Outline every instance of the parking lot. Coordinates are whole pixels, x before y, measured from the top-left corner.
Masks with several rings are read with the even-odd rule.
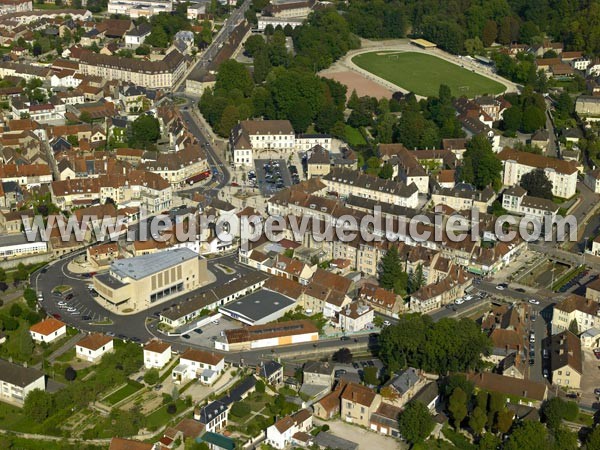
[[[280,159],[278,160],[255,160],[255,167],[256,183],[261,192],[264,196],[268,196],[284,188],[292,185],[294,181],[284,159]]]
[[[44,301],[48,302],[55,303],[60,312],[52,315],[56,318],[62,318],[61,315],[69,315],[86,322],[101,321],[105,319],[99,312],[91,309],[88,305],[89,301],[96,292],[92,290],[87,290],[84,292],[79,292],[77,293],[71,289],[62,294],[58,292],[52,292],[51,299],[44,298]],[[88,287],[91,287],[91,282]]]
[[[222,331],[241,327],[242,323],[223,317],[218,320],[219,324],[210,323],[201,327],[202,334],[196,330],[188,333],[183,336],[188,336],[190,338],[180,337],[181,342],[208,347],[214,347],[214,341],[220,336]]]

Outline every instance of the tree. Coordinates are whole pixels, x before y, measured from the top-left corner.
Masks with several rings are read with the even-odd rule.
[[[588,436],[586,442],[586,446],[587,450],[600,450],[600,426],[596,426]]]
[[[488,20],[485,25],[482,34],[482,39],[484,47],[489,47],[493,44],[497,37],[498,32],[498,28],[496,22],[492,20]]]
[[[577,450],[579,447],[578,437],[576,433],[570,430],[565,427],[561,427],[553,432],[553,448],[557,450]]]
[[[531,196],[552,200],[553,196],[552,191],[553,185],[546,175],[543,169],[538,168],[523,175],[520,181],[520,186],[527,191],[527,193]]]
[[[408,292],[411,293],[415,292],[422,287],[425,283],[425,277],[424,277],[422,264],[419,263],[413,272],[409,276]]]
[[[259,34],[254,34],[247,38],[244,44],[244,52],[250,57],[254,57],[256,53],[260,50],[265,49],[266,45],[264,38]]]
[[[376,367],[368,366],[370,367],[365,367],[363,370],[363,380],[365,384],[375,386],[379,385],[379,381],[377,377],[378,371],[377,367]]]
[[[32,310],[36,308],[37,298],[36,291],[30,288],[26,288],[24,291],[24,299],[26,300],[28,307]]]
[[[71,382],[75,380],[77,376],[77,372],[76,371],[73,367],[69,366],[65,369],[65,371],[64,376],[66,380]]]
[[[562,423],[563,419],[569,420],[573,420],[578,416],[579,412],[578,405],[574,402],[566,401],[556,397],[555,397],[543,403],[541,410],[541,414],[542,418],[550,430],[557,430]]]
[[[238,88],[246,98],[251,95],[254,85],[250,73],[244,64],[242,64],[232,59],[228,59],[219,66],[219,70],[216,77],[215,90],[221,89],[228,92]]]
[[[51,394],[39,389],[35,389],[28,394],[24,402],[23,411],[26,416],[38,423],[42,423],[47,418],[48,418],[53,408],[52,399]]]
[[[160,376],[159,372],[157,369],[153,368],[149,370],[144,374],[144,380],[147,384],[152,386],[157,384],[159,382]]]
[[[135,148],[145,148],[148,144],[152,144],[156,142],[160,136],[160,125],[157,119],[147,114],[142,114],[131,124],[131,134],[130,145]]]
[[[230,413],[234,416],[238,418],[243,418],[249,415],[251,411],[250,405],[244,402],[236,402],[232,405]]]
[[[147,45],[139,45],[135,50],[135,54],[138,55],[142,56],[149,55],[151,52],[151,48]]]
[[[4,269],[0,267],[0,282],[5,282],[7,278],[7,277],[6,273]]]
[[[569,325],[569,326],[568,330],[572,333],[576,335],[579,335],[578,324],[576,319],[573,319]]]
[[[547,444],[547,430],[541,423],[532,421],[524,421],[512,432],[504,446],[504,450],[540,450],[546,448]]]
[[[18,350],[20,359],[22,359],[26,361],[30,360],[33,354],[35,347],[31,334],[26,331],[19,333],[18,344]]]
[[[509,431],[512,425],[513,421],[513,412],[512,412],[505,408],[504,408],[498,412],[496,416],[496,428],[500,433],[505,434]]]
[[[484,409],[478,406],[474,408],[474,409],[469,419],[469,425],[473,431],[477,435],[481,435],[482,432],[487,422],[487,415]]]
[[[23,311],[22,307],[18,304],[17,303],[13,303],[10,308],[9,312],[11,316],[17,318],[21,316],[23,312]]]
[[[266,389],[265,383],[261,380],[258,380],[256,383],[255,388],[256,392],[261,393],[265,393],[265,389]]]
[[[502,165],[501,161],[497,158],[492,149],[492,145],[485,135],[477,135],[470,140],[467,144],[467,149],[464,155],[464,166],[469,168],[461,174],[464,181],[474,184],[479,189],[483,189],[490,186],[497,190],[501,187],[501,177]]]
[[[465,392],[459,387],[455,389],[455,390],[450,397],[449,402],[448,408],[451,414],[454,421],[454,428],[459,429],[462,422],[467,414],[467,397]]]
[[[379,283],[384,289],[393,290],[395,281],[399,276],[402,271],[402,267],[397,248],[396,246],[392,246],[381,259],[379,279]]]
[[[523,110],[523,114],[521,128],[524,133],[532,133],[539,129],[544,128],[546,121],[546,117],[544,111],[536,106],[530,105]]]
[[[343,347],[338,350],[333,354],[332,359],[333,361],[344,364],[348,364],[352,362],[353,356],[351,351],[347,348]]]
[[[442,390],[444,397],[449,398],[457,387],[460,387],[470,399],[474,391],[474,385],[471,381],[467,380],[465,376],[460,374],[453,374],[445,378],[442,386]]]
[[[520,107],[516,106],[512,106],[505,111],[503,115],[503,129],[509,133],[513,133],[517,131],[520,127],[522,118],[522,112]]]
[[[429,436],[433,430],[435,424],[427,408],[421,403],[417,401],[408,404],[400,415],[399,420],[399,431],[401,436],[407,441],[412,444],[421,442]]]
[[[177,405],[174,403],[169,403],[167,406],[166,410],[168,414],[173,415],[177,412]]]
[[[393,169],[392,165],[388,163],[384,163],[379,172],[379,177],[383,179],[391,179],[393,176]]]

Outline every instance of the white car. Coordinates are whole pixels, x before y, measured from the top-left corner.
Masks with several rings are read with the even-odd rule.
[[[533,299],[529,299],[529,303],[534,305],[538,305],[541,303],[537,300],[532,298]]]
[[[505,289],[506,288],[502,285],[497,285],[496,288],[497,290],[501,290],[501,291]]]
[[[220,324],[219,323],[219,320],[217,319],[218,320],[213,320],[212,323],[216,325]]]
[[[387,320],[385,320],[382,325],[384,326],[382,327],[386,327],[391,325],[391,323]]]
[[[72,307],[70,307],[66,309],[68,312],[73,312],[77,311],[77,309]]]
[[[473,296],[471,295],[466,295],[464,298],[465,301],[469,301],[473,299]]]
[[[460,305],[464,303],[465,300],[462,298],[457,298],[454,302],[456,305]]]

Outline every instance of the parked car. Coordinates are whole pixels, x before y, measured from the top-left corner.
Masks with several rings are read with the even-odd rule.
[[[464,299],[462,298],[458,298],[453,302],[457,305],[460,305],[464,303]]]
[[[343,336],[339,339],[342,341],[346,341],[350,339],[348,336]]]
[[[188,334],[183,334],[181,337],[184,339],[190,339],[191,336]]]
[[[600,359],[600,348],[597,348],[593,350],[593,352],[596,358],[599,359]]]
[[[594,393],[596,396],[600,396],[600,388],[596,388],[595,390],[594,388]]]
[[[534,305],[538,305],[541,303],[537,300],[532,298],[533,299],[529,299],[529,303]]]
[[[61,320],[61,315],[56,313],[53,313],[52,316],[53,317],[58,320]]]
[[[520,293],[524,293],[526,292],[525,289],[521,288],[516,288],[515,291]]]
[[[83,317],[82,315],[82,320],[85,321],[91,321],[92,319],[92,317],[88,315],[84,315]]]
[[[221,322],[217,319],[215,320],[213,320],[212,323],[213,324],[217,325]]]
[[[199,328],[197,329],[195,329],[194,332],[198,334],[203,334],[203,330]]]
[[[543,376],[546,378],[548,378],[549,374],[548,369],[543,369]]]
[[[65,300],[70,300],[74,298],[74,294],[72,293],[68,294],[65,298]]]
[[[386,327],[391,325],[390,321],[386,320],[383,323],[383,327]]]

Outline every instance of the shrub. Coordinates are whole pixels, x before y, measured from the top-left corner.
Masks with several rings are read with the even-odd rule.
[[[149,369],[144,375],[144,380],[147,384],[152,385],[154,385],[158,383],[160,376],[160,375],[157,369]]]
[[[169,405],[168,403],[167,410],[166,408],[167,413],[172,415],[176,413],[177,412],[177,408],[176,404],[172,403],[170,403]]]
[[[234,403],[231,409],[231,414],[236,417],[238,418],[242,418],[247,416],[250,414],[251,410],[250,406],[248,404],[241,402],[237,402],[235,403]]]
[[[327,430],[328,432],[330,428],[329,425],[325,424],[321,427],[321,431],[327,432]]]
[[[265,384],[262,380],[258,380],[255,386],[256,392],[260,393],[264,393],[265,391]]]

